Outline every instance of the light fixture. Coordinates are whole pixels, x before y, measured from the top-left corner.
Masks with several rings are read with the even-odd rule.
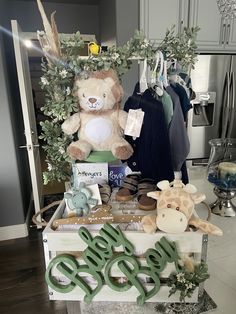
[[[217,2],[218,7],[221,15],[225,18],[232,19],[236,17],[236,0],[216,0]]]
[[[33,45],[31,40],[27,39],[25,40],[24,41],[24,45],[28,48],[32,48]]]

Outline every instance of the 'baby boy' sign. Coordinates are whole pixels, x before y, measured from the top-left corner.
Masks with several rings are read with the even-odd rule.
[[[160,274],[164,269],[168,263],[174,263],[177,272],[183,270],[179,264],[180,258],[178,254],[175,242],[168,241],[164,236],[155,244],[155,248],[148,249],[144,254],[147,266],[142,266],[137,258],[134,254],[135,249],[132,243],[126,239],[118,225],[115,229],[111,224],[105,224],[100,230],[98,235],[93,237],[85,227],[81,227],[78,232],[82,240],[87,244],[87,248],[83,252],[82,257],[85,264],[80,264],[73,256],[66,254],[59,255],[52,259],[47,268],[45,277],[48,285],[57,292],[64,293],[69,293],[77,286],[81,288],[85,293],[84,300],[86,303],[90,303],[95,295],[99,293],[103,285],[107,285],[113,290],[122,292],[128,291],[131,287],[135,287],[139,294],[137,298],[137,302],[140,306],[148,299],[157,294],[160,288]],[[112,268],[115,264],[126,279],[122,283],[112,276]],[[140,274],[143,274],[150,278],[153,283],[152,289],[147,291],[143,283],[140,278]],[[68,284],[63,284],[51,274],[55,268],[64,276],[68,279]],[[91,287],[85,278],[85,275],[93,279],[96,284]],[[114,248],[122,246],[123,252],[114,254]]]

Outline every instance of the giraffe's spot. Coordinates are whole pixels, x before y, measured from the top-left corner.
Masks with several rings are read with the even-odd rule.
[[[162,200],[158,203],[158,207],[161,207],[165,205],[165,201],[163,200]]]
[[[179,197],[175,197],[177,198],[169,198],[168,202],[177,204],[180,208],[180,201]]]
[[[188,200],[183,200],[183,203],[184,207],[188,207],[190,203]]]
[[[165,196],[170,197],[171,195],[171,191],[166,191],[165,194]]]

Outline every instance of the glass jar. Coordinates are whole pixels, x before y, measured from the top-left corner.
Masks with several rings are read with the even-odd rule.
[[[209,157],[207,172],[208,177],[208,181],[216,186],[217,188],[228,191],[236,190],[236,139],[232,138],[227,138],[225,139],[213,139],[209,141],[211,148],[210,159]]]

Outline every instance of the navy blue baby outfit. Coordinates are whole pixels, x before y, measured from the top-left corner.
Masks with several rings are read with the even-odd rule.
[[[140,171],[144,179],[145,178],[152,178],[157,182],[163,180],[173,181],[174,175],[171,158],[169,137],[162,103],[153,97],[151,90],[147,89],[141,94],[139,91],[139,83],[137,83],[134,90],[133,95],[129,97],[124,106],[124,110],[128,112],[131,109],[142,109],[144,112],[144,118],[140,136],[134,140],[131,136],[125,136],[126,140],[130,143],[134,150],[134,154],[127,160],[128,165],[132,171]]]

